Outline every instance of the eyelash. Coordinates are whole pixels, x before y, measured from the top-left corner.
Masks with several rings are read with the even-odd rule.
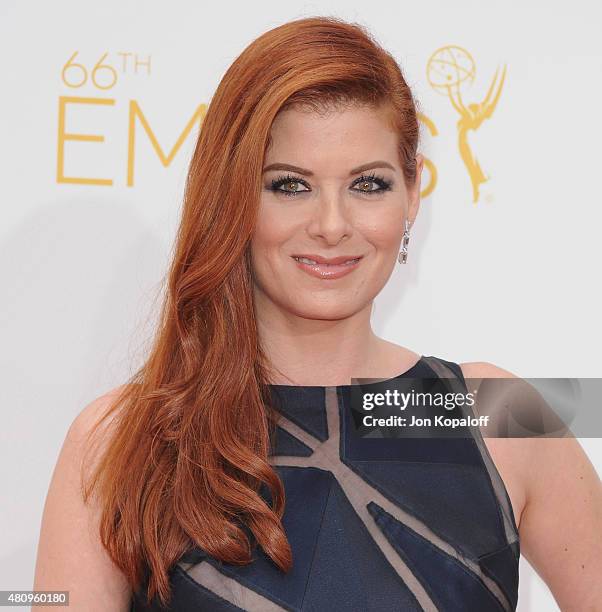
[[[287,197],[294,197],[306,191],[287,191],[279,188],[286,183],[298,183],[303,185],[308,188],[310,187],[304,180],[289,174],[277,177],[271,181],[270,190],[276,193],[283,194]],[[362,175],[354,181],[353,185],[364,182],[373,182],[379,185],[379,189],[375,189],[367,191],[359,190],[354,190],[361,193],[370,195],[390,190],[391,186],[391,182],[384,179],[384,177],[373,174],[367,175]]]

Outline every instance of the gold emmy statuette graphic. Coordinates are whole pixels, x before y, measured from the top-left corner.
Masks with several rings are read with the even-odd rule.
[[[467,81],[474,82],[476,69],[474,60],[468,51],[458,46],[449,45],[436,50],[429,59],[427,65],[427,78],[432,88],[439,93],[447,96],[460,117],[457,123],[458,135],[458,144],[461,157],[468,171],[472,183],[474,204],[479,200],[479,186],[490,178],[485,176],[477,159],[470,149],[467,139],[468,130],[477,130],[485,119],[491,118],[499,100],[506,73],[506,66],[504,66],[499,84],[496,86],[499,68],[496,71],[491,84],[484,100],[479,103],[470,103],[466,106],[462,100],[461,91],[461,85]]]

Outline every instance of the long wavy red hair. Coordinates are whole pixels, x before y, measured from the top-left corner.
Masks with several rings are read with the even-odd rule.
[[[375,41],[364,26],[334,17],[317,16],[295,20],[276,27],[253,41],[226,71],[210,103],[191,159],[185,190],[183,209],[155,337],[144,364],[124,385],[99,424],[113,414],[112,430],[83,489],[86,501],[95,492],[101,503],[100,538],[108,553],[136,591],[145,583],[148,598],[158,595],[164,605],[170,597],[169,569],[189,549],[197,545],[210,555],[227,563],[246,564],[252,560],[252,544],[243,527],[248,529],[264,552],[286,573],[292,566],[291,549],[281,523],[285,501],[283,484],[268,460],[276,416],[269,400],[269,365],[260,345],[255,321],[249,248],[260,198],[263,159],[270,142],[270,127],[278,112],[293,105],[317,111],[353,103],[385,109],[399,137],[399,156],[407,186],[414,181],[419,130],[416,103],[395,59]],[[271,504],[259,492],[263,485],[270,494]]]

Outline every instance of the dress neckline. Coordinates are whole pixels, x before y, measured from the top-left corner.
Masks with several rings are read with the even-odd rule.
[[[355,385],[351,384],[331,385],[301,385],[279,384],[269,384],[268,387],[275,390],[314,389],[327,389],[331,388],[342,389],[347,389],[359,385],[359,382]],[[373,383],[361,383],[362,386],[373,384],[382,384],[405,377],[414,373],[425,361],[426,356],[420,355],[419,359],[414,364],[404,371],[388,379],[378,379],[377,377]],[[368,378],[361,380],[370,380]]]

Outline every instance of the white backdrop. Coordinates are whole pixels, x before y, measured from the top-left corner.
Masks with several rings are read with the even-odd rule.
[[[374,309],[375,332],[416,351],[456,361],[490,361],[524,377],[601,376],[600,251],[595,247],[602,219],[598,184],[592,182],[600,173],[599,139],[602,134],[599,30],[602,6],[590,1],[477,2],[432,0],[403,3],[348,0],[333,2],[130,2],[4,1],[0,4],[0,62],[2,70],[0,105],[0,242],[3,285],[1,330],[1,524],[0,589],[32,588],[38,532],[46,490],[64,435],[73,418],[89,401],[120,383],[138,366],[157,310],[153,302],[165,269],[179,213],[186,171],[200,122],[187,125],[209,100],[225,69],[253,38],[286,20],[313,14],[332,14],[363,23],[398,60],[424,111],[422,151],[437,171],[424,173],[422,206],[410,239],[408,265],[397,267]],[[522,557],[518,610],[558,610],[545,585]],[[437,59],[457,61],[463,110],[455,109],[449,96],[436,87]],[[458,121],[478,127],[467,132],[464,150],[476,157],[487,180],[480,185],[476,202],[472,192],[476,172],[463,161]],[[497,69],[507,69],[492,116],[481,121],[482,106]],[[602,447],[599,437],[580,440],[600,473]],[[69,139],[68,134],[85,135],[87,140]]]

